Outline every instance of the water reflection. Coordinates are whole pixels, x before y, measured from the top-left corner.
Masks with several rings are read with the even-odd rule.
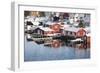
[[[74,43],[69,41],[58,39],[53,39],[55,38],[42,40],[41,39],[37,40],[32,38],[30,39],[27,38],[27,36],[25,36],[25,44],[24,59],[26,61],[37,61],[52,60],[59,60],[74,59],[83,59],[90,58],[90,43],[86,43],[83,41],[84,42],[80,42]]]

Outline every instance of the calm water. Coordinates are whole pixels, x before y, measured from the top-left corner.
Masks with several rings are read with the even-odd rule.
[[[67,46],[71,44],[67,43],[66,43],[60,40],[52,40],[39,42],[33,41],[27,41],[25,37],[25,44],[24,57],[24,61],[38,61],[53,60],[60,60],[75,59],[85,59],[90,58],[90,48],[85,49],[81,47],[79,48],[80,47],[75,47]],[[73,46],[78,46],[78,44],[77,44]]]

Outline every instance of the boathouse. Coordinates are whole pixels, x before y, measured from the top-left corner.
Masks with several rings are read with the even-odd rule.
[[[82,28],[70,27],[66,29],[64,29],[64,32],[65,36],[75,37],[74,38],[80,37],[80,38],[86,35],[86,31]]]

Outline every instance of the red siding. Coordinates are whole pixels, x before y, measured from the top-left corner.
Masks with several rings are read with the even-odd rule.
[[[51,26],[51,29],[53,29],[55,33],[56,33],[60,32],[61,27],[60,24],[55,24]]]

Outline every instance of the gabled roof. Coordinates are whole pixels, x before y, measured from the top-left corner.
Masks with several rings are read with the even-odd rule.
[[[73,27],[69,27],[63,30],[73,32],[78,32],[80,30],[85,30],[83,31],[87,32],[85,28],[79,28],[75,27],[71,26]]]
[[[54,31],[48,27],[41,27],[39,28],[45,31]]]
[[[34,30],[38,28],[44,31],[54,31],[48,27],[38,26],[40,27],[35,28]]]
[[[60,24],[59,22],[55,22],[49,21],[45,23],[48,25]]]
[[[40,23],[36,21],[32,21],[33,25],[34,25],[38,26],[39,24]]]
[[[66,24],[62,25],[61,24],[61,29],[66,29],[70,27],[70,25]]]
[[[73,27],[69,27],[63,30],[67,31],[76,32],[78,32],[80,28]]]

